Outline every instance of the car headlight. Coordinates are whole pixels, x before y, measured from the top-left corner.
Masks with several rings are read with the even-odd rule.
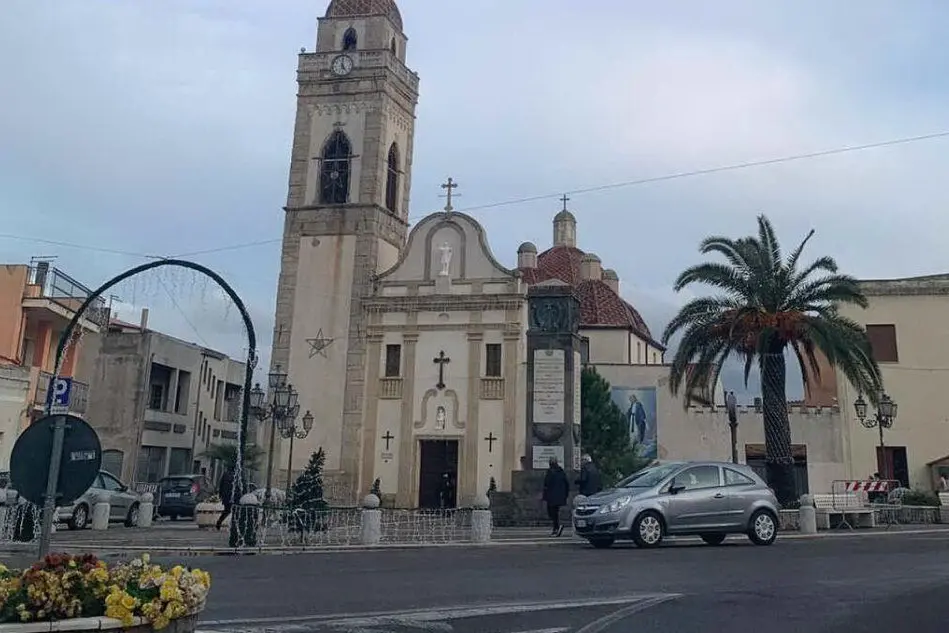
[[[631,504],[632,498],[630,495],[626,495],[615,500],[609,504],[601,507],[598,513],[603,514],[617,512]]]

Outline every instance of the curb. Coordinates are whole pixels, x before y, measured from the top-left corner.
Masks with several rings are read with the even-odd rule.
[[[81,543],[76,545],[88,550],[117,555],[139,552],[147,552],[155,556],[195,557],[200,556],[232,556],[236,557],[266,555],[319,554],[382,551],[399,551],[425,549],[489,548],[527,546],[551,546],[584,545],[584,539],[572,535],[561,539],[536,536],[496,539],[486,543],[463,542],[447,543],[396,543],[371,546],[360,545],[267,547],[254,549],[240,550],[228,547],[171,547],[140,545],[117,545],[105,543]],[[864,532],[854,531],[824,531],[813,534],[782,533],[777,540],[826,540],[896,536],[909,536],[931,534],[943,534],[949,537],[949,528],[924,528],[918,529]],[[671,543],[697,541],[699,537],[670,537]],[[31,550],[22,549],[0,550],[0,553],[27,553]]]

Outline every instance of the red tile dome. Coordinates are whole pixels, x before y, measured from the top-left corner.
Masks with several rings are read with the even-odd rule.
[[[386,16],[396,25],[399,30],[403,30],[402,16],[394,0],[332,0],[325,14],[326,18],[362,17],[367,16]]]

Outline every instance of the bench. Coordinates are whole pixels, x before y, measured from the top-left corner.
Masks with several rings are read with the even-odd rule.
[[[876,527],[874,509],[867,506],[861,497],[853,493],[838,494],[824,493],[818,493],[811,495],[815,506],[818,529],[829,529],[833,527]],[[835,517],[838,521],[832,521]]]

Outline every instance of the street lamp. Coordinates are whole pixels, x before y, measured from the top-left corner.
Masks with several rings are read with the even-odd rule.
[[[290,418],[285,418],[279,427],[282,438],[290,440],[289,452],[287,463],[287,477],[286,490],[287,498],[289,499],[292,477],[292,459],[293,455],[294,439],[305,439],[309,434],[313,427],[314,417],[308,409],[302,418],[302,426],[297,426],[295,420]]]
[[[879,441],[880,459],[882,463],[882,474],[885,478],[892,479],[894,474],[890,473],[885,450],[884,435],[884,430],[892,428],[897,415],[897,404],[885,392],[880,398],[877,408],[877,413],[873,416],[868,416],[868,403],[860,394],[854,403],[855,412],[858,419],[863,426],[868,429],[877,428],[879,432]]]
[[[268,384],[271,400],[267,402],[265,393],[258,383],[251,391],[251,412],[257,420],[263,422],[269,419],[272,423],[269,444],[265,498],[264,502],[265,506],[270,506],[273,469],[273,457],[275,437],[279,429],[288,424],[292,424],[299,412],[298,399],[299,395],[287,381],[287,374],[281,371],[280,365],[276,365],[268,375]]]

